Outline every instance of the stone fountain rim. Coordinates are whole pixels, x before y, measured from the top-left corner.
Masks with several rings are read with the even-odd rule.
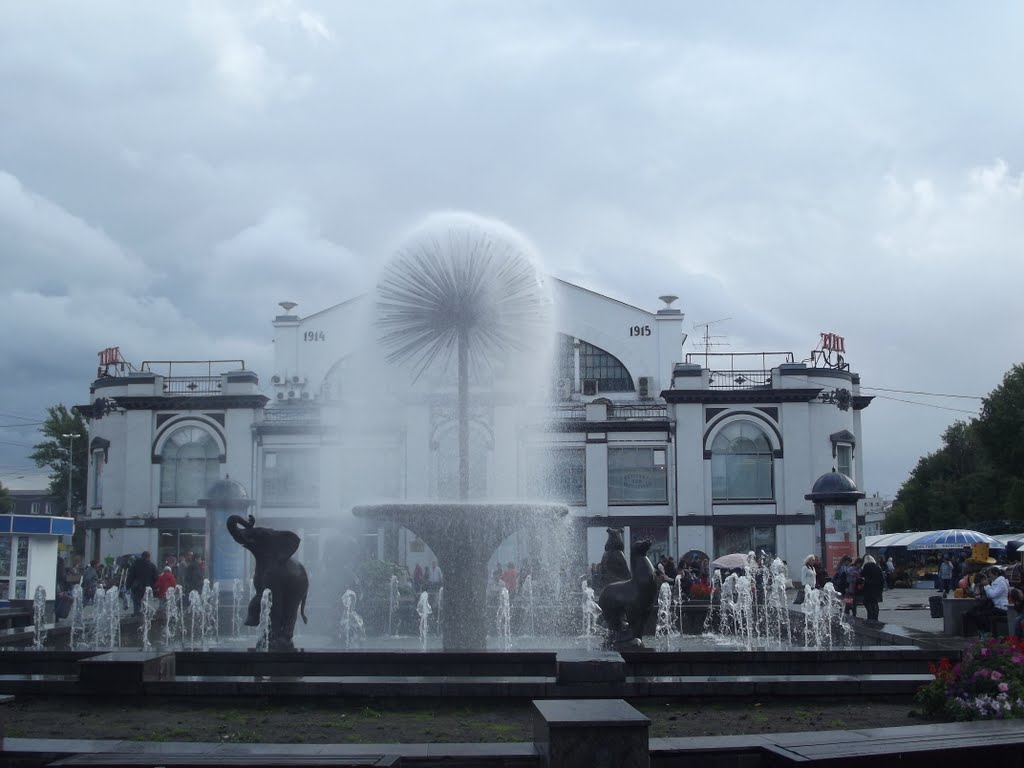
[[[359,517],[372,517],[389,512],[478,512],[485,511],[496,514],[508,514],[545,512],[557,517],[569,516],[569,508],[567,504],[544,502],[497,502],[475,501],[451,501],[449,502],[386,502],[356,505],[352,507],[353,514]]]

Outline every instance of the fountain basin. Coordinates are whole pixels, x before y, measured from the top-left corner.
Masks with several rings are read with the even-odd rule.
[[[429,546],[436,558],[444,578],[446,618],[443,627],[443,647],[447,650],[482,650],[487,648],[487,607],[486,603],[487,563],[502,541],[515,532],[529,528],[552,524],[568,517],[568,508],[565,504],[452,502],[448,503],[391,503],[355,506],[353,514],[368,520],[398,524],[413,532]]]

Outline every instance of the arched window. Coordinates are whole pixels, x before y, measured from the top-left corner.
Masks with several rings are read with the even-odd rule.
[[[576,390],[588,395],[601,393],[632,392],[635,388],[632,376],[620,360],[608,352],[588,342],[563,334],[558,334],[555,368],[555,378],[575,383]],[[576,356],[578,350],[579,377],[576,381]]]
[[[773,501],[773,453],[771,444],[765,432],[751,421],[736,421],[726,425],[715,438],[711,447],[712,456],[711,460],[713,501]]]
[[[329,402],[341,400],[343,394],[346,390],[346,380],[351,372],[350,358],[346,357],[335,362],[326,374],[322,385],[321,394],[322,399]]]
[[[208,432],[196,426],[183,426],[170,433],[161,450],[161,503],[166,504],[193,506],[202,498],[213,483],[219,479],[219,453],[218,444]]]

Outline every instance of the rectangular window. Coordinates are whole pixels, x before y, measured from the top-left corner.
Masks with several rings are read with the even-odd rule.
[[[9,536],[0,536],[0,599],[9,599],[10,593],[11,562],[12,546],[13,537]]]
[[[714,453],[711,459],[713,500],[718,501],[768,501],[773,499],[773,458],[771,454],[722,454]]]
[[[29,544],[29,540],[27,536],[16,537],[15,552],[16,550],[15,563],[15,578],[14,599],[26,599],[28,594],[27,579]]]
[[[667,482],[666,449],[653,447],[608,447],[608,504],[650,504],[667,503]]]
[[[203,563],[205,556],[206,535],[201,531],[173,529],[160,529],[157,553],[155,560],[158,567],[158,571],[162,571],[163,565],[171,565],[177,578],[181,578],[180,563],[184,562],[185,555],[189,552],[193,552],[198,561]]]
[[[847,444],[836,444],[836,468],[839,473],[843,474],[854,480],[853,467],[853,450],[851,445]]]
[[[263,503],[268,504],[314,506],[319,503],[319,455],[317,449],[303,449],[269,450],[264,453],[264,464],[262,481]]]
[[[714,526],[714,557],[719,557],[727,554],[738,553],[745,554],[752,551],[760,555],[762,551],[772,556],[776,553],[776,531],[775,526]]]
[[[102,507],[102,472],[104,460],[104,452],[101,450],[92,453],[92,471],[92,507],[97,508]]]
[[[526,496],[537,499],[576,505],[586,505],[586,462],[585,449],[581,447],[545,447],[532,447],[527,450]]]
[[[30,514],[34,515],[38,515],[42,513],[41,502],[36,501],[32,501],[30,507]]]

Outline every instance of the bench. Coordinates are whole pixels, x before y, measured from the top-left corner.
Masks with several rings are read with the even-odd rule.
[[[814,732],[769,736],[771,743],[764,747],[764,766],[771,768],[796,765],[835,768],[852,768],[877,763],[880,757],[887,763],[898,760],[901,768],[952,766],[980,763],[993,766],[1020,766],[1024,741],[1024,725],[1019,720],[954,723],[841,732]]]
[[[396,756],[371,755],[359,756],[342,756],[327,754],[314,755],[237,753],[195,754],[154,751],[150,754],[140,753],[100,753],[80,754],[51,762],[47,766],[104,766],[108,768],[137,768],[141,766],[179,768],[218,766],[222,768],[246,768],[250,766],[259,766],[287,768],[294,766],[345,766],[353,768],[400,766],[402,761]]]

